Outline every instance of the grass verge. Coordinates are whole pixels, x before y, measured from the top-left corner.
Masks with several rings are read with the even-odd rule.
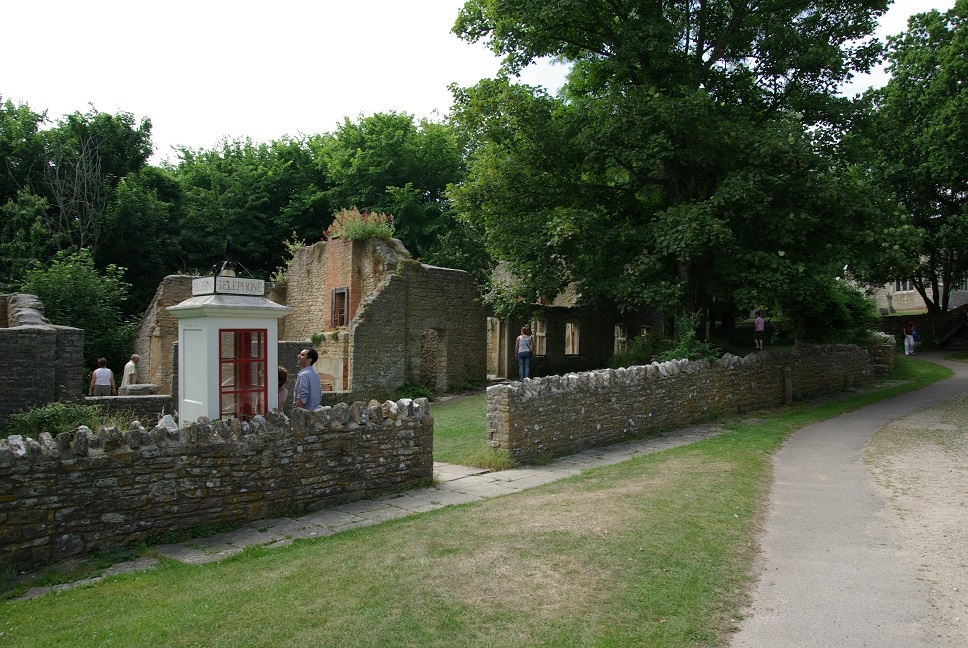
[[[771,454],[789,433],[801,427],[925,385],[950,375],[945,368],[912,359],[901,359],[892,386],[821,404],[804,403],[751,423],[730,423],[730,432],[713,439],[594,470],[543,487],[474,504],[443,509],[284,548],[250,549],[220,563],[196,566],[168,562],[148,572],[111,577],[99,583],[33,600],[1,602],[0,644],[39,646],[165,645],[170,646],[467,646],[724,646],[747,600],[754,556],[758,504],[768,484]]]

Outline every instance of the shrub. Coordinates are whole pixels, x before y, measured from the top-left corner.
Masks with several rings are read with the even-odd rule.
[[[698,328],[700,319],[697,313],[685,313],[676,317],[676,336],[670,349],[660,354],[658,359],[664,361],[678,359],[688,359],[692,360],[705,359],[716,359],[723,355],[722,351],[707,341],[701,341],[696,338],[696,332]]]
[[[434,399],[434,394],[426,387],[422,385],[413,383],[406,383],[396,388],[393,393],[393,399],[398,400],[405,398],[411,399],[426,398],[431,401]]]
[[[609,363],[609,367],[615,368],[646,365],[651,363],[662,352],[663,342],[657,332],[644,335],[640,335],[632,339],[627,345],[625,350],[614,355]]]
[[[388,239],[393,237],[395,232],[393,216],[378,212],[361,212],[355,208],[349,209],[343,209],[335,215],[332,223],[323,235],[329,240],[339,238],[354,241],[360,241],[373,238],[378,239]]]
[[[42,432],[47,432],[54,436],[62,432],[74,432],[79,426],[84,425],[93,430],[97,430],[102,423],[103,414],[100,406],[94,405],[86,405],[68,402],[55,402],[42,406],[33,408],[9,416],[3,426],[3,435],[7,436],[15,434],[37,439]]]

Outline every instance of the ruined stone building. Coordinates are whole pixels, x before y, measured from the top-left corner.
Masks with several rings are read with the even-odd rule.
[[[486,313],[469,273],[415,262],[398,240],[349,241],[335,238],[296,250],[284,281],[275,286],[267,297],[294,310],[279,323],[280,362],[294,376],[297,371],[295,359],[297,348],[311,345],[320,355],[315,367],[325,390],[340,400],[382,398],[401,385],[418,383],[440,393],[461,382],[482,382],[486,376]],[[169,276],[162,282],[136,333],[135,348],[141,356],[142,380],[158,384],[161,392],[171,391],[174,374],[172,348],[178,337],[177,321],[165,310],[191,296],[191,276]]]
[[[601,368],[632,339],[662,322],[658,313],[650,309],[625,315],[614,308],[589,309],[574,307],[575,296],[567,294],[544,306],[529,320],[495,318],[483,303],[470,275],[464,271],[432,266],[415,261],[397,239],[354,241],[336,239],[297,249],[284,278],[267,297],[294,310],[279,323],[280,362],[294,376],[298,369],[294,359],[300,348],[311,345],[320,354],[315,368],[331,400],[382,398],[403,384],[420,384],[439,394],[459,384],[518,377],[513,343],[523,324],[533,326],[537,346],[531,374],[538,376]],[[169,276],[162,282],[136,333],[135,349],[141,356],[139,380],[159,385],[161,393],[171,393],[174,374],[172,349],[178,338],[178,323],[165,309],[191,297],[191,276]]]

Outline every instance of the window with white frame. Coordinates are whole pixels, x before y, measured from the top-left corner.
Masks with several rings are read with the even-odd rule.
[[[624,352],[626,350],[628,337],[628,327],[624,324],[616,324],[614,328],[614,353],[616,354]]]
[[[531,326],[534,345],[534,349],[533,354],[536,356],[542,356],[546,355],[546,339],[547,321],[543,319],[536,319],[531,322]]]
[[[579,337],[580,333],[579,328],[579,322],[570,321],[565,323],[565,355],[579,355]]]

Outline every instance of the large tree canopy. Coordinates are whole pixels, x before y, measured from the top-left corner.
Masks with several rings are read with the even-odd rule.
[[[968,275],[968,58],[968,0],[959,0],[949,12],[931,11],[910,17],[907,31],[889,39],[888,58],[891,79],[885,87],[870,91],[867,98],[873,103],[873,113],[863,134],[869,139],[873,173],[884,191],[893,193],[901,208],[893,211],[881,230],[894,233],[896,242],[884,241],[875,256],[863,259],[854,269],[860,277],[874,284],[896,279],[912,281],[930,311],[947,311],[950,291],[963,283]]]
[[[384,212],[394,216],[397,235],[414,255],[420,257],[430,251],[438,237],[451,229],[450,204],[445,195],[446,186],[461,180],[465,173],[462,151],[457,138],[449,125],[428,120],[415,120],[411,114],[390,112],[375,114],[352,123],[348,118],[333,134],[319,138],[319,159],[331,185],[325,193],[333,213],[343,208],[356,207],[363,211]]]
[[[782,303],[782,298],[842,268],[856,213],[867,202],[862,185],[822,153],[833,132],[842,127],[849,101],[835,95],[837,85],[871,66],[880,48],[870,36],[888,0],[730,2],[563,0],[526,1],[470,0],[463,8],[454,31],[471,41],[482,39],[505,58],[506,72],[514,73],[538,57],[551,56],[573,64],[568,81],[558,98],[498,78],[458,92],[454,118],[479,137],[470,164],[471,179],[454,194],[459,210],[485,231],[487,243],[496,256],[509,261],[519,281],[514,299],[553,295],[568,283],[576,280],[586,301],[609,298],[630,309],[646,303],[670,309],[726,310]]]

